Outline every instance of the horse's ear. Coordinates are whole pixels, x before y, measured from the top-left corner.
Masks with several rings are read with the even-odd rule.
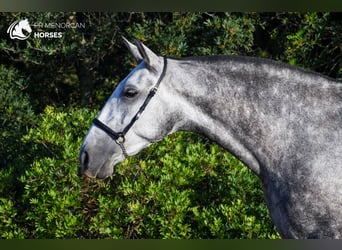
[[[130,42],[124,37],[122,36],[123,41],[124,43],[127,47],[131,53],[134,57],[137,62],[139,62],[143,60],[143,56],[142,58],[140,51],[139,53],[138,47]]]
[[[159,60],[158,56],[151,50],[140,41],[139,40],[135,40],[135,42],[140,53],[146,65],[146,67],[153,70],[156,69],[156,65],[158,64]]]
[[[141,40],[135,39],[134,41],[135,45],[130,42],[124,37],[122,37],[124,42],[132,54],[135,58],[137,62],[144,61],[146,65],[147,68],[150,69],[154,70],[159,61],[159,57],[151,50],[140,41]]]

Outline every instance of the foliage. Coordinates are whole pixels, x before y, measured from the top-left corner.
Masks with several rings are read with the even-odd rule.
[[[265,21],[264,29],[256,34],[258,38],[256,42],[261,45],[263,55],[292,64],[313,70],[335,78],[342,79],[341,71],[342,59],[341,47],[342,33],[342,22],[341,13],[322,13],[311,12],[307,13],[278,13],[274,14],[266,13],[261,14],[261,19]]]
[[[51,29],[34,28],[33,24],[46,23],[72,22],[86,23],[86,27],[77,29],[52,29],[52,31],[59,31],[63,32],[62,38],[56,39],[32,38],[24,42],[10,40],[6,34],[0,40],[0,55],[4,61],[19,69],[29,81],[28,90],[33,99],[40,101],[33,104],[40,110],[45,108],[44,104],[59,104],[70,105],[74,103],[85,105],[93,104],[92,100],[95,93],[89,93],[99,81],[108,84],[113,84],[113,80],[107,79],[108,72],[117,72],[117,69],[112,67],[114,59],[120,59],[120,57],[107,56],[108,54],[115,53],[120,54],[115,46],[117,37],[116,13],[77,13],[71,12],[61,13],[57,12],[55,13],[0,13],[1,20],[0,25],[0,30],[6,30],[9,24],[14,21],[27,18],[31,23],[33,30],[40,31],[51,31]],[[111,85],[110,90],[114,87]],[[43,93],[41,89],[45,90]]]
[[[270,238],[278,237],[273,226],[264,203],[259,181],[248,169],[230,155],[208,140],[189,133],[181,133],[170,136],[135,157],[125,161],[116,171],[116,175],[104,182],[94,181],[78,178],[78,159],[77,155],[83,134],[89,125],[89,118],[95,115],[84,109],[63,111],[49,106],[39,118],[38,125],[30,129],[29,133],[22,138],[23,143],[33,142],[42,147],[37,147],[36,158],[18,179],[18,185],[24,186],[14,205],[4,193],[0,201],[0,218],[3,224],[2,238],[182,238]]]
[[[151,238],[272,238],[279,237],[273,226],[264,203],[260,183],[248,169],[228,153],[206,139],[190,133],[178,133],[166,138],[161,142],[144,151],[136,157],[127,160],[119,166],[113,179],[121,179],[110,189],[117,194],[111,199],[106,198],[107,194],[100,195],[97,214],[91,219],[92,231],[97,232],[102,237],[108,237]],[[108,224],[109,221],[115,222],[119,220],[122,224]],[[103,209],[108,206],[113,213]]]
[[[1,126],[0,131],[0,158],[2,161],[1,167],[12,165],[18,163],[18,154],[23,153],[20,143],[21,136],[27,132],[28,127],[34,123],[35,117],[30,102],[29,96],[24,93],[26,86],[25,80],[18,75],[18,71],[14,68],[8,68],[4,65],[0,65],[0,122]]]
[[[303,67],[307,67],[313,70],[318,71],[336,78],[339,76],[342,58],[341,48],[342,32],[342,23],[341,14],[319,13],[306,13],[301,15],[298,19],[299,24],[296,31],[292,34],[287,35],[288,42],[287,43],[287,49],[285,55],[290,63]]]
[[[23,228],[16,224],[18,210],[16,206],[17,200],[17,195],[21,190],[21,186],[17,185],[17,178],[23,171],[23,167],[26,163],[26,151],[21,142],[21,138],[35,122],[36,118],[31,106],[29,97],[25,92],[26,86],[26,82],[15,68],[11,67],[7,67],[4,65],[0,65],[0,151],[0,238],[24,238]]]
[[[189,56],[202,55],[225,54],[245,54],[250,52],[253,41],[253,33],[257,24],[257,19],[252,15],[246,15],[222,13],[174,13],[162,15],[149,14],[153,16],[144,15],[141,22],[135,23],[131,26],[127,28],[127,32],[143,41],[148,41],[150,45],[164,55],[173,56]]]
[[[77,174],[78,161],[77,156],[78,149],[82,139],[79,135],[83,134],[85,130],[89,125],[89,118],[95,114],[85,110],[69,110],[69,112],[58,111],[51,107],[47,107],[44,113],[39,118],[38,124],[34,127],[21,139],[21,143],[26,144],[35,143],[36,146],[33,153],[35,160],[11,183],[22,189],[16,189],[16,195],[15,203],[10,199],[11,197],[6,193],[1,192],[0,203],[0,219],[2,223],[1,238],[77,238],[79,231],[82,227],[82,209],[79,196],[80,192],[80,179]],[[1,184],[7,178],[6,172],[1,171],[0,176]]]

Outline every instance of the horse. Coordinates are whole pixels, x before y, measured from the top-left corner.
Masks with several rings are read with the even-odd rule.
[[[27,19],[23,19],[25,20],[16,21],[11,24],[7,30],[7,33],[9,33],[11,39],[16,39],[23,40],[27,39],[30,35],[32,31],[32,30]],[[27,31],[30,34],[26,35],[23,32],[23,30]]]
[[[168,135],[178,131],[192,131],[203,135],[215,142],[237,157],[261,179],[265,200],[273,221],[282,238],[342,238],[342,87],[341,83],[326,76],[273,60],[242,56],[225,55],[178,58],[171,58],[159,56],[138,40],[131,42],[123,38],[124,43],[137,61],[137,66],[119,84],[93,122],[84,140],[80,150],[80,160],[82,172],[88,177],[103,179],[113,174],[115,165]]]

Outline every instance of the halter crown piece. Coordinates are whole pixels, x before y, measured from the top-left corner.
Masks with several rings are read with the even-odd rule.
[[[125,158],[129,157],[128,156],[126,149],[124,145],[125,141],[125,135],[138,119],[143,112],[150,101],[157,91],[161,82],[165,75],[167,67],[167,58],[165,57],[163,58],[164,63],[162,72],[159,78],[154,86],[149,92],[146,98],[136,114],[133,117],[128,125],[120,132],[116,132],[99,120],[97,118],[93,119],[93,124],[102,130],[116,142],[120,147],[122,151]]]

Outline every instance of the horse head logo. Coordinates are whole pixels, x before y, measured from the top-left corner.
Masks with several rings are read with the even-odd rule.
[[[30,35],[32,31],[32,30],[27,19],[24,20],[16,21],[12,23],[9,27],[7,31],[7,33],[9,33],[11,39],[13,39],[26,40]],[[26,31],[26,34],[24,34],[24,31]]]

